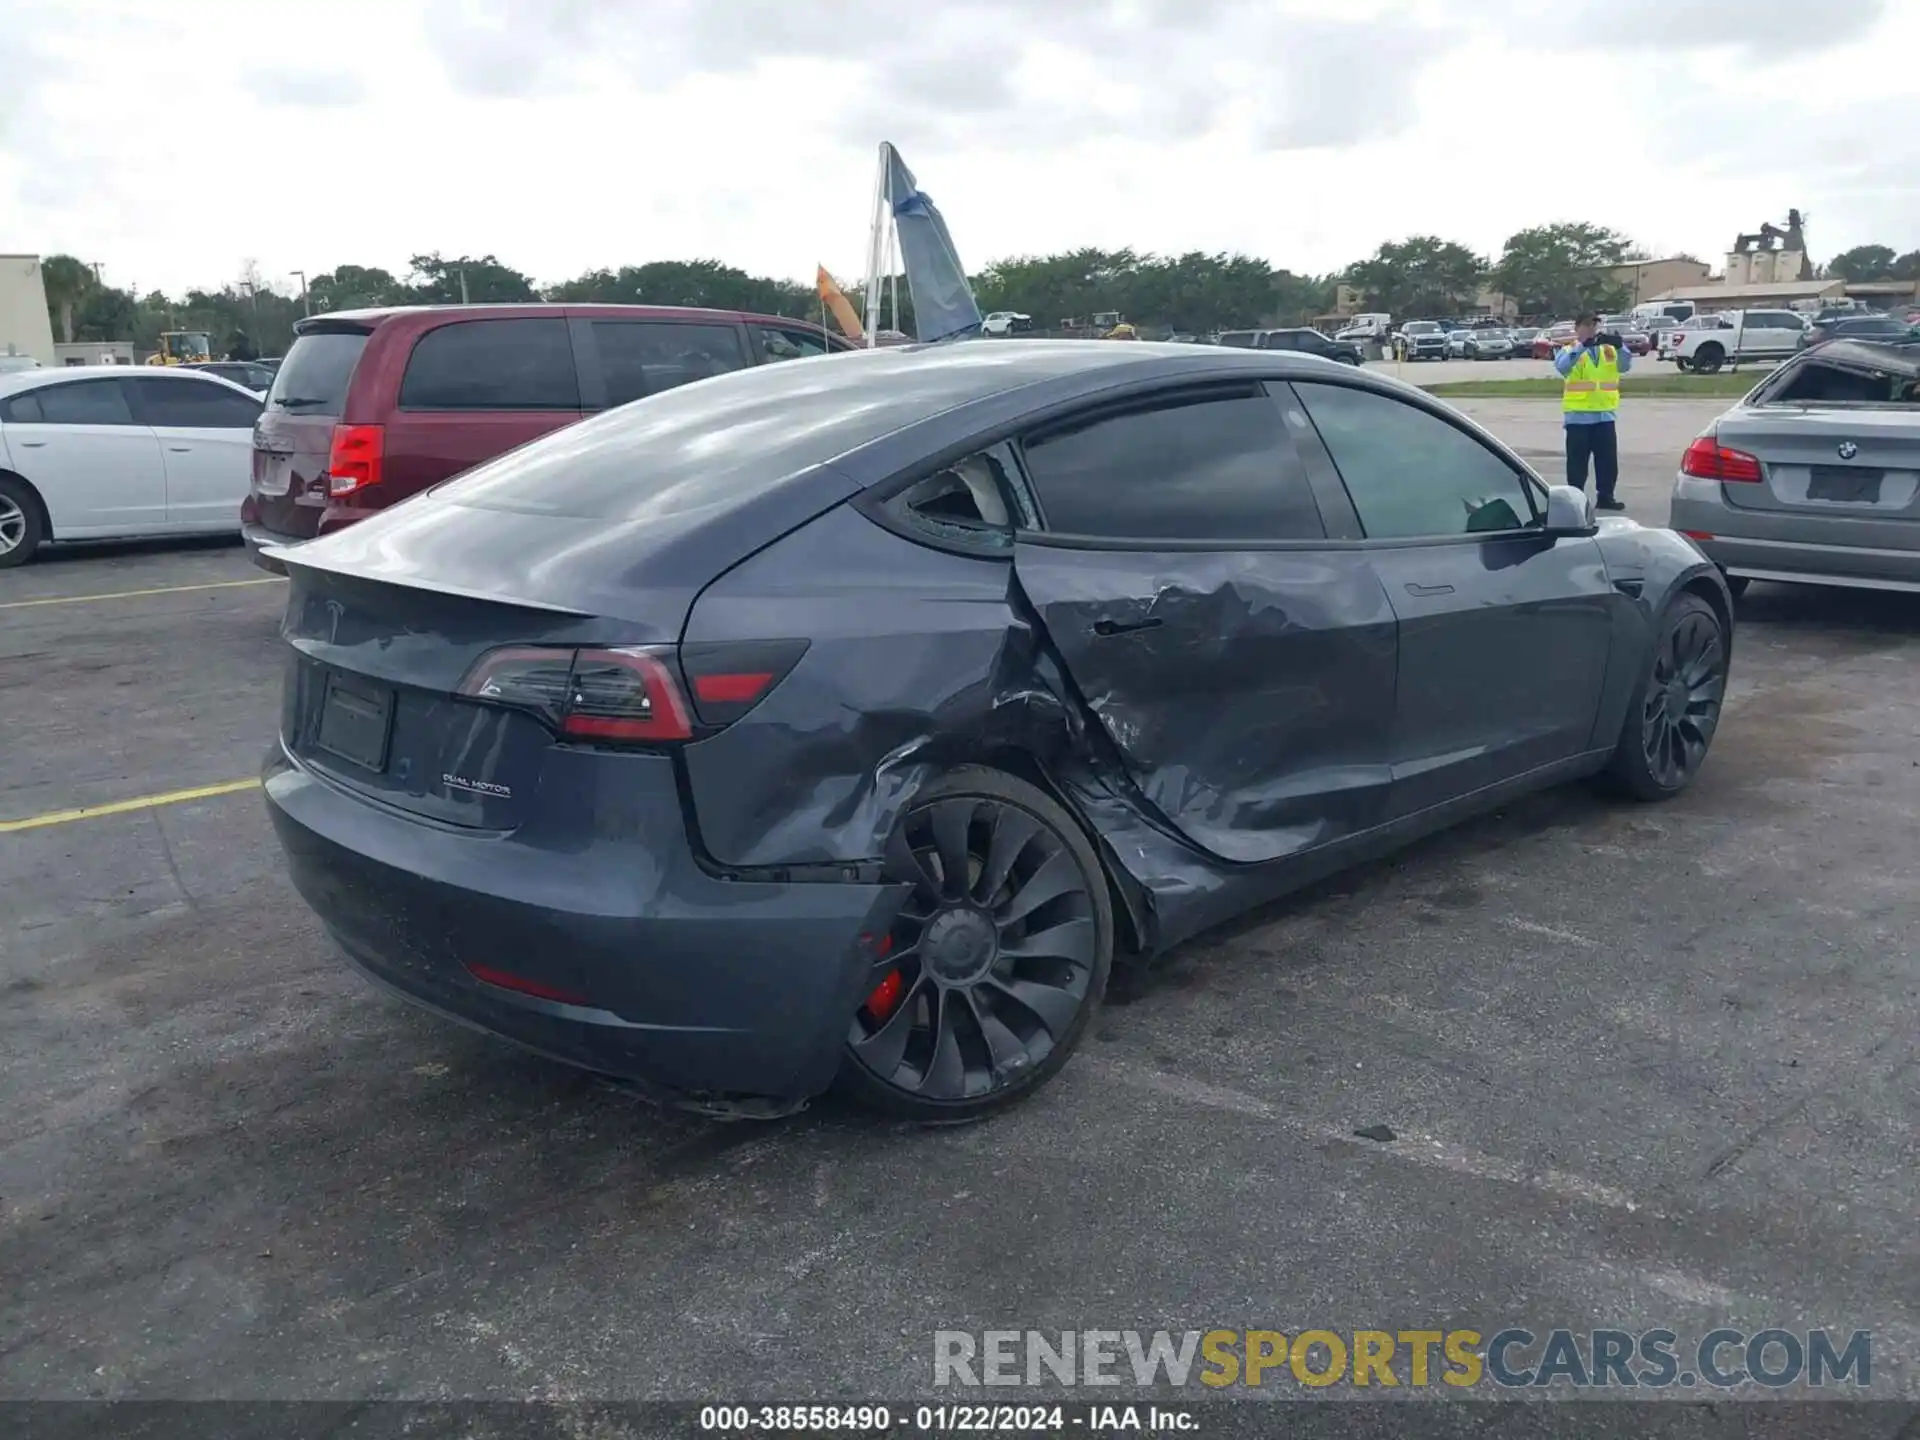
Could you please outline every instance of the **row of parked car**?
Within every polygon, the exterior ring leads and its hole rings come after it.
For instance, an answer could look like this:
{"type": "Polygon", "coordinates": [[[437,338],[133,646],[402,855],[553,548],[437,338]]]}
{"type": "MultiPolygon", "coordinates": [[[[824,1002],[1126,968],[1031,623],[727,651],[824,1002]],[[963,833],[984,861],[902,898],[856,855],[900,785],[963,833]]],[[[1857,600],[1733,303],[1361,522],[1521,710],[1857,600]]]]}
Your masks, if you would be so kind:
{"type": "Polygon", "coordinates": [[[630,400],[729,370],[852,347],[843,339],[806,322],[745,313],[647,307],[534,305],[407,308],[336,313],[303,320],[282,362],[225,362],[173,367],[109,366],[39,368],[0,375],[0,568],[26,564],[45,543],[241,532],[258,564],[279,568],[263,551],[351,523],[524,442],[630,400]]]}

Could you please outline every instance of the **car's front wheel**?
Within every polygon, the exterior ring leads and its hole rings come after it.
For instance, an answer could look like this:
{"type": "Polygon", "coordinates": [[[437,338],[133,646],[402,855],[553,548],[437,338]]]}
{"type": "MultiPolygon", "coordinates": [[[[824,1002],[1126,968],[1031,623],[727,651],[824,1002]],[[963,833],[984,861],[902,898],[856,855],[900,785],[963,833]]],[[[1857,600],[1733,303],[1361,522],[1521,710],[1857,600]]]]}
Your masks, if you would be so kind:
{"type": "Polygon", "coordinates": [[[888,847],[888,873],[913,887],[874,967],[870,992],[851,1022],[840,1083],[856,1100],[887,1113],[924,1122],[955,1122],[980,1118],[1033,1092],[1063,1068],[1101,1002],[1111,966],[1114,922],[1106,880],[1090,842],[1068,811],[1037,787],[997,770],[967,766],[929,787],[904,817],[888,847]]]}
{"type": "Polygon", "coordinates": [[[1726,689],[1729,657],[1727,631],[1715,609],[1697,595],[1684,592],[1672,601],[1661,618],[1654,643],[1629,702],[1608,774],[1618,787],[1638,800],[1661,800],[1679,794],[1697,777],[1715,733],[1726,689]]]}

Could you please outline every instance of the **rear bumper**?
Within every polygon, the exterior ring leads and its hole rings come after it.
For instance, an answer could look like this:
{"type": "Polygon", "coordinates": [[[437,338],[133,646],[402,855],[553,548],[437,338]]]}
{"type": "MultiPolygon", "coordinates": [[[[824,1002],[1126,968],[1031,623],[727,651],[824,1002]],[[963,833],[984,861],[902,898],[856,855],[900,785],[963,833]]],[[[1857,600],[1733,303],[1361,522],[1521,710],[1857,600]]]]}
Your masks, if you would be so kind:
{"type": "Polygon", "coordinates": [[[283,576],[287,573],[284,564],[264,552],[270,547],[293,543],[292,537],[283,536],[268,530],[260,524],[243,522],[241,529],[242,540],[250,560],[257,566],[271,573],[283,576]]]}
{"type": "Polygon", "coordinates": [[[667,1101],[733,1106],[761,1100],[786,1108],[826,1089],[837,1069],[849,1023],[871,978],[865,935],[884,933],[905,892],[901,886],[728,880],[701,868],[686,837],[670,758],[656,756],[612,757],[583,752],[550,763],[541,785],[554,814],[567,813],[566,826],[531,824],[509,835],[426,823],[349,793],[276,748],[264,768],[266,801],[296,886],[349,960],[380,983],[428,1009],[565,1063],[621,1079],[667,1101]],[[475,971],[531,983],[539,994],[481,981],[475,971]]]}
{"type": "Polygon", "coordinates": [[[1670,510],[1670,528],[1689,534],[1703,553],[1731,576],[1890,590],[1920,590],[1920,529],[1907,547],[1886,545],[1889,521],[1796,512],[1748,510],[1726,503],[1720,482],[1678,476],[1670,510]]]}

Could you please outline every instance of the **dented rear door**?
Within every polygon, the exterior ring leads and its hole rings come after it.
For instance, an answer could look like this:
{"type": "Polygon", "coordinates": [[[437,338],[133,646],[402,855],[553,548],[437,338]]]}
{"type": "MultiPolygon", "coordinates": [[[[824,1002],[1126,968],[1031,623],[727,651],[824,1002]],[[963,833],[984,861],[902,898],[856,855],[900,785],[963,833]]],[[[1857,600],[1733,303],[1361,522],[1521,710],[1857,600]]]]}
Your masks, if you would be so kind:
{"type": "Polygon", "coordinates": [[[1088,417],[1023,443],[1024,463],[1043,511],[1043,528],[1016,541],[1016,572],[1021,588],[1085,703],[1145,800],[1192,843],[1230,861],[1261,862],[1301,853],[1376,825],[1384,812],[1397,654],[1395,616],[1364,554],[1329,540],[1275,401],[1256,388],[1172,396],[1088,417]]]}

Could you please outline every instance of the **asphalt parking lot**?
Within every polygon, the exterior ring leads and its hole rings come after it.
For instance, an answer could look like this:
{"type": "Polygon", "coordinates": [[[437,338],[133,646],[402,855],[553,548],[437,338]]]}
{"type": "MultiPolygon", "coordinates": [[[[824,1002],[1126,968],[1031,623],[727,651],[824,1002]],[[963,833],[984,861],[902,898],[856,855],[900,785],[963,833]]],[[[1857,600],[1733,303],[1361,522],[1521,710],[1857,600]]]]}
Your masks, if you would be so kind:
{"type": "MultiPolygon", "coordinates": [[[[929,1392],[934,1329],[1476,1328],[1871,1328],[1874,1394],[1920,1396],[1919,1027],[1920,597],[1756,585],[1743,603],[1727,714],[1701,782],[1674,804],[1633,808],[1578,787],[1535,798],[1193,943],[1115,998],[1071,1067],[1029,1105],[980,1126],[928,1132],[879,1123],[830,1102],[780,1124],[724,1124],[650,1109],[615,1090],[388,1001],[338,962],[289,886],[251,778],[277,721],[281,585],[251,568],[236,544],[59,552],[0,579],[0,1305],[0,1398],[907,1397],[929,1392]],[[72,820],[62,811],[184,792],[197,797],[72,820]]],[[[1625,412],[1623,496],[1638,519],[1659,522],[1678,450],[1719,405],[1643,401],[1625,412]]],[[[1467,406],[1553,475],[1558,416],[1550,405],[1492,401],[1467,406]]]]}

